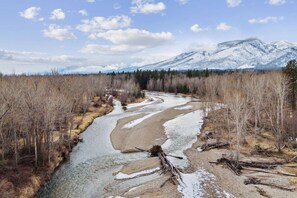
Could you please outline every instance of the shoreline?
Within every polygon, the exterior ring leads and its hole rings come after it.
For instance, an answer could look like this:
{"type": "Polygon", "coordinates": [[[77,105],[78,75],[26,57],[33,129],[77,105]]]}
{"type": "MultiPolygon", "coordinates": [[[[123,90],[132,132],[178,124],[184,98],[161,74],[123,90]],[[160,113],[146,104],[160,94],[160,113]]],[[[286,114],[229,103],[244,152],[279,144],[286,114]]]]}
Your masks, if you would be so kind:
{"type": "Polygon", "coordinates": [[[124,153],[138,152],[139,150],[134,147],[136,147],[147,150],[151,148],[152,145],[161,145],[165,143],[167,139],[168,139],[163,126],[166,122],[173,119],[177,116],[182,114],[186,114],[194,111],[200,108],[200,104],[196,102],[190,101],[185,104],[177,106],[171,107],[153,115],[153,116],[147,118],[136,125],[130,128],[125,128],[124,126],[132,121],[143,118],[148,114],[143,113],[123,118],[118,121],[116,126],[111,133],[110,138],[113,146],[116,150],[120,150],[123,154],[124,153]],[[194,107],[191,109],[175,109],[176,107],[190,105],[194,107]]]}
{"type": "MultiPolygon", "coordinates": [[[[265,197],[280,197],[289,198],[294,197],[295,192],[284,191],[267,186],[259,185],[245,185],[244,180],[249,177],[256,176],[264,179],[268,176],[275,181],[280,180],[285,185],[290,185],[290,179],[278,175],[264,174],[247,171],[243,171],[243,175],[237,176],[227,168],[220,165],[215,165],[208,162],[215,161],[223,156],[223,154],[230,154],[234,149],[215,149],[203,152],[200,152],[196,149],[201,146],[204,142],[201,138],[206,133],[211,130],[208,125],[210,115],[203,118],[203,124],[200,130],[200,134],[197,132],[197,139],[190,147],[182,152],[188,157],[189,166],[184,169],[184,173],[192,174],[200,170],[205,171],[214,176],[214,177],[204,182],[205,188],[205,197],[214,197],[218,196],[216,189],[223,193],[221,197],[241,197],[246,198],[253,197],[258,198],[265,197]]],[[[123,132],[122,127],[131,120],[137,119],[146,115],[136,115],[136,118],[129,117],[125,119],[119,120],[117,126],[112,133],[116,134],[112,134],[123,141],[116,143],[119,149],[122,153],[127,152],[137,152],[132,147],[136,145],[135,142],[140,142],[138,137],[144,137],[144,133],[148,133],[158,125],[162,126],[165,122],[174,118],[169,112],[163,111],[168,117],[165,121],[157,117],[156,115],[143,121],[137,129],[141,129],[136,134],[137,128],[132,130],[123,132]],[[127,139],[126,140],[123,135],[132,136],[127,139]],[[129,147],[124,146],[130,143],[129,147]],[[144,127],[149,125],[149,129],[144,127]]],[[[160,189],[160,185],[168,176],[167,174],[156,177],[158,178],[151,180],[120,193],[116,195],[127,197],[138,197],[136,196],[147,197],[153,196],[160,197],[181,197],[182,195],[178,190],[178,186],[170,183],[169,182],[160,189]]],[[[141,163],[146,163],[145,167],[149,170],[156,167],[156,164],[150,163],[149,160],[144,159],[136,162],[131,162],[123,166],[121,170],[122,174],[136,174],[142,171],[145,168],[137,168],[129,169],[129,167],[133,167],[137,164],[141,163]]],[[[163,129],[157,131],[158,137],[161,141],[146,139],[146,141],[139,145],[145,145],[143,149],[147,149],[156,142],[162,144],[168,139],[163,126],[163,129]]],[[[247,155],[244,151],[241,156],[246,159],[262,159],[267,160],[268,158],[263,156],[252,158],[247,155]]],[[[179,111],[179,114],[185,114],[186,111],[179,111]]],[[[192,103],[188,101],[188,103],[180,106],[186,106],[192,103]]],[[[174,111],[174,107],[167,110],[170,111],[174,111]]],[[[190,112],[195,111],[195,107],[189,111],[190,112]]],[[[116,137],[111,137],[112,143],[116,137]]]]}
{"type": "Polygon", "coordinates": [[[0,191],[4,197],[21,197],[19,198],[35,197],[38,193],[40,189],[46,185],[46,184],[51,178],[57,169],[68,159],[71,152],[73,148],[79,141],[79,135],[87,130],[88,127],[93,123],[96,118],[101,117],[113,111],[113,107],[106,102],[99,107],[91,107],[87,113],[82,117],[79,115],[74,116],[74,120],[80,119],[80,122],[76,129],[72,129],[71,136],[70,146],[63,146],[63,149],[59,149],[57,148],[53,151],[53,155],[51,163],[45,167],[41,167],[36,170],[35,171],[33,167],[29,167],[25,165],[20,165],[17,170],[10,170],[13,171],[1,180],[0,184],[0,188],[3,192],[0,191]],[[14,186],[12,182],[10,182],[8,178],[9,178],[11,174],[20,174],[24,168],[27,172],[26,174],[27,179],[25,182],[20,184],[20,186],[14,186]]]}
{"type": "MultiPolygon", "coordinates": [[[[290,179],[295,178],[293,177],[281,176],[281,175],[256,172],[243,170],[241,175],[237,176],[230,170],[222,165],[215,165],[208,162],[215,162],[224,155],[228,155],[234,153],[234,149],[230,148],[212,149],[208,151],[200,152],[197,149],[205,143],[202,139],[211,129],[211,116],[206,116],[204,120],[200,135],[199,134],[197,140],[192,146],[192,147],[184,151],[188,158],[191,165],[188,169],[196,169],[202,168],[216,177],[214,181],[216,185],[220,187],[233,195],[233,196],[246,198],[253,197],[257,198],[268,197],[277,197],[290,198],[296,196],[296,191],[291,192],[278,189],[267,186],[261,185],[245,185],[244,180],[250,177],[255,177],[270,181],[271,182],[277,182],[281,181],[280,183],[286,186],[290,186],[290,179]]],[[[280,158],[274,157],[249,155],[247,151],[249,148],[251,151],[251,147],[246,145],[241,151],[241,156],[240,160],[265,161],[270,160],[280,160],[280,158]]],[[[211,140],[215,141],[214,139],[211,140]]]]}

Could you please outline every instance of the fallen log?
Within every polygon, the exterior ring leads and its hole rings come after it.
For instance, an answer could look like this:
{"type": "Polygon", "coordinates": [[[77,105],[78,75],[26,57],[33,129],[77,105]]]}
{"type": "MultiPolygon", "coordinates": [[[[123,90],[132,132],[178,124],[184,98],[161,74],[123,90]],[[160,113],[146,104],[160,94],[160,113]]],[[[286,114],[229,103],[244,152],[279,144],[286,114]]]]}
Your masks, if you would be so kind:
{"type": "Polygon", "coordinates": [[[284,162],[259,162],[251,161],[249,162],[239,161],[239,163],[241,166],[250,167],[265,169],[272,169],[276,168],[276,167],[284,164],[284,162]]]}
{"type": "Polygon", "coordinates": [[[203,144],[200,148],[200,150],[201,152],[206,151],[217,148],[221,148],[229,146],[229,143],[227,142],[216,142],[218,143],[207,144],[203,144]]]}
{"type": "Polygon", "coordinates": [[[171,177],[166,180],[166,181],[162,183],[160,187],[162,187],[169,181],[170,181],[176,185],[181,181],[182,183],[182,178],[180,172],[167,158],[167,156],[170,156],[175,157],[179,159],[184,159],[181,157],[170,155],[165,154],[165,153],[160,145],[154,145],[151,149],[147,150],[146,150],[139,148],[135,148],[143,152],[147,152],[151,154],[149,155],[152,157],[158,157],[160,160],[162,168],[164,174],[170,171],[171,177]]]}
{"type": "Polygon", "coordinates": [[[233,160],[230,160],[224,157],[223,157],[219,159],[218,159],[216,163],[217,164],[225,164],[231,171],[237,175],[240,175],[241,173],[242,166],[241,168],[240,164],[233,160]]]}
{"type": "Polygon", "coordinates": [[[277,174],[287,176],[293,177],[297,177],[297,175],[296,174],[288,173],[283,171],[277,170],[273,171],[275,170],[269,170],[254,168],[242,167],[243,170],[247,170],[251,171],[260,172],[272,174],[277,174]]]}
{"type": "Polygon", "coordinates": [[[296,189],[297,188],[288,187],[275,184],[266,182],[261,180],[257,178],[251,177],[252,178],[245,179],[244,182],[245,185],[251,185],[249,184],[259,185],[263,185],[277,188],[282,190],[291,191],[295,191],[296,189]]]}
{"type": "Polygon", "coordinates": [[[295,156],[291,159],[290,158],[290,162],[293,162],[296,158],[297,160],[297,155],[295,156]]]}
{"type": "MultiPolygon", "coordinates": [[[[159,153],[157,151],[153,151],[153,155],[150,148],[150,150],[146,150],[136,147],[135,146],[136,149],[142,152],[146,152],[151,153],[151,157],[156,157],[157,155],[155,154],[159,153]]],[[[164,154],[167,156],[173,157],[179,159],[183,159],[183,157],[171,155],[172,154],[164,154]]]]}
{"type": "Polygon", "coordinates": [[[216,160],[218,161],[214,162],[210,162],[210,163],[219,164],[224,164],[233,172],[237,175],[240,175],[243,168],[243,167],[247,167],[263,169],[274,169],[278,166],[285,164],[284,162],[260,162],[250,161],[252,162],[238,161],[234,160],[223,157],[220,158],[216,160]]]}

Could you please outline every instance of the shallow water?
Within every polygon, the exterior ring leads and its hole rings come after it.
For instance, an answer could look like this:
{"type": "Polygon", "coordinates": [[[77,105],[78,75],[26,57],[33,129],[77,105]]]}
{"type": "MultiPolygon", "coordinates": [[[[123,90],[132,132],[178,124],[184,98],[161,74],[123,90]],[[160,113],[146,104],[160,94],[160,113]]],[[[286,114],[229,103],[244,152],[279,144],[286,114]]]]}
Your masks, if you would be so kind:
{"type": "MultiPolygon", "coordinates": [[[[157,173],[143,177],[135,178],[128,180],[115,180],[113,173],[119,170],[123,164],[136,160],[143,159],[147,157],[145,153],[123,154],[113,148],[110,139],[110,134],[115,127],[119,119],[142,113],[153,116],[169,108],[184,105],[192,99],[188,97],[175,96],[171,94],[157,93],[148,93],[146,94],[154,100],[151,102],[146,101],[141,104],[128,106],[128,108],[140,107],[138,109],[127,112],[123,111],[119,101],[115,101],[115,107],[113,112],[105,116],[100,117],[94,120],[93,124],[80,136],[85,141],[76,146],[70,156],[70,160],[65,163],[56,171],[51,180],[40,192],[37,197],[42,198],[51,197],[55,198],[74,197],[107,197],[128,188],[139,185],[154,178],[158,177],[157,173]]],[[[189,144],[184,141],[184,145],[180,142],[176,149],[180,149],[189,144]]],[[[136,124],[140,123],[144,120],[149,118],[149,115],[144,119],[138,120],[136,124]]]]}

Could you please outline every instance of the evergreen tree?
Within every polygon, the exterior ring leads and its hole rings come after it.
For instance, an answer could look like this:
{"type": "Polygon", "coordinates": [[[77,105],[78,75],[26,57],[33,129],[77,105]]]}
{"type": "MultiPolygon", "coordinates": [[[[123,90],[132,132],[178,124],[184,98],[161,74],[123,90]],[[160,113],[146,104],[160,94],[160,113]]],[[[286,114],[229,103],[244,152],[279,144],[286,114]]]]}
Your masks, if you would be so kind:
{"type": "Polygon", "coordinates": [[[290,84],[291,94],[290,93],[292,107],[295,111],[296,107],[296,98],[297,80],[297,64],[296,60],[292,60],[288,62],[287,66],[283,69],[283,73],[286,74],[289,80],[290,84]]]}

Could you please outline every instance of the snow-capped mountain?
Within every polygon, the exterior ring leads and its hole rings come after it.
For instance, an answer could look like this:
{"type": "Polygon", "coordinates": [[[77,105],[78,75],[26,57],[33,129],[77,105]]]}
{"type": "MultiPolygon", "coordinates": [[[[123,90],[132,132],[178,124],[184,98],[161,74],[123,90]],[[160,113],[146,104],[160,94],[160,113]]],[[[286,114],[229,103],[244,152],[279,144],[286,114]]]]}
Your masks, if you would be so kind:
{"type": "Polygon", "coordinates": [[[255,38],[252,38],[244,40],[238,40],[219,43],[214,50],[194,51],[183,53],[175,57],[156,63],[143,66],[138,69],[153,70],[170,69],[174,70],[201,69],[216,69],[220,70],[231,69],[274,69],[284,67],[290,59],[297,59],[297,44],[290,43],[286,41],[279,41],[271,43],[267,43],[255,38]]]}

